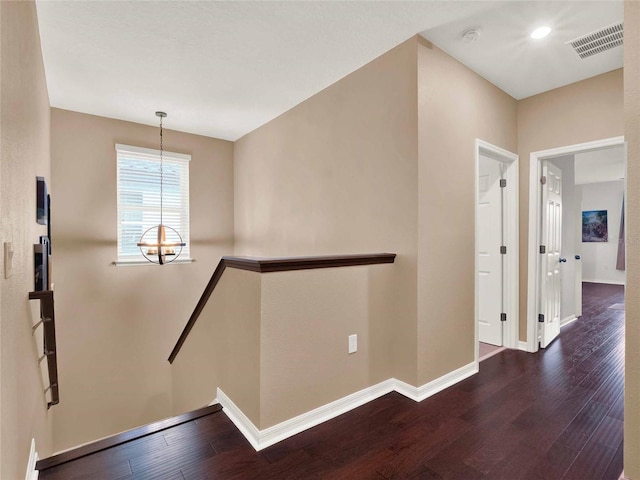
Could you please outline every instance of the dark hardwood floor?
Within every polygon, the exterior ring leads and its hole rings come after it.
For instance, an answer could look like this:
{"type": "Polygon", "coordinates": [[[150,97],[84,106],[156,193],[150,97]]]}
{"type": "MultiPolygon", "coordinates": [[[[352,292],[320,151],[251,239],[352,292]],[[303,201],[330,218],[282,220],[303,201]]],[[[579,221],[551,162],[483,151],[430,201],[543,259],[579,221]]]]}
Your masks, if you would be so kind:
{"type": "Polygon", "coordinates": [[[107,479],[377,479],[574,479],[579,480],[618,479],[622,470],[624,323],[624,310],[609,307],[623,302],[623,287],[584,283],[583,318],[561,329],[561,335],[545,350],[537,354],[506,350],[482,362],[478,374],[418,404],[396,393],[391,393],[357,409],[259,452],[255,451],[223,413],[215,413],[172,428],[41,472],[40,480],[107,479]]]}

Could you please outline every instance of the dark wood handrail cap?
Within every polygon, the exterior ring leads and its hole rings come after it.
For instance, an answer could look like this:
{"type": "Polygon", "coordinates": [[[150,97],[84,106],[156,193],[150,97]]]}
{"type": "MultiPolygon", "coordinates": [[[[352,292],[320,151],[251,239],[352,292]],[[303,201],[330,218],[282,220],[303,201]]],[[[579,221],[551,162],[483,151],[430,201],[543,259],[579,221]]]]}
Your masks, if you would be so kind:
{"type": "Polygon", "coordinates": [[[393,263],[397,254],[389,253],[378,253],[376,254],[325,255],[321,256],[287,257],[266,257],[244,256],[224,256],[223,260],[227,263],[227,267],[243,269],[262,273],[291,270],[325,268],[331,268],[348,266],[369,265],[388,263],[393,263]]]}

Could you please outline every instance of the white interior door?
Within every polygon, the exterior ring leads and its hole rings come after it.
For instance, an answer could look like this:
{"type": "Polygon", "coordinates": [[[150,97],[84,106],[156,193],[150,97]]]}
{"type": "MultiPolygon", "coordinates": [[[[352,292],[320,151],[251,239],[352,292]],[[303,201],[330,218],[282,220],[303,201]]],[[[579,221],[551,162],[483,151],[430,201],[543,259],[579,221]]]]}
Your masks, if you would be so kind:
{"type": "Polygon", "coordinates": [[[545,249],[544,254],[541,250],[541,279],[540,312],[542,316],[539,319],[539,341],[542,348],[548,346],[558,335],[560,331],[562,289],[561,274],[561,265],[567,260],[561,258],[562,220],[562,174],[560,169],[547,161],[543,161],[542,215],[541,234],[541,244],[545,249]]]}
{"type": "Polygon", "coordinates": [[[478,230],[478,257],[477,261],[478,271],[478,335],[479,341],[499,346],[503,346],[503,330],[501,316],[503,309],[503,256],[500,252],[503,235],[503,214],[502,189],[499,184],[502,177],[503,163],[480,154],[479,161],[479,177],[478,230]]]}
{"type": "Polygon", "coordinates": [[[576,218],[575,225],[576,229],[575,234],[575,259],[575,313],[576,317],[582,316],[582,262],[581,257],[582,235],[582,191],[580,188],[576,188],[575,197],[575,204],[576,218]]]}

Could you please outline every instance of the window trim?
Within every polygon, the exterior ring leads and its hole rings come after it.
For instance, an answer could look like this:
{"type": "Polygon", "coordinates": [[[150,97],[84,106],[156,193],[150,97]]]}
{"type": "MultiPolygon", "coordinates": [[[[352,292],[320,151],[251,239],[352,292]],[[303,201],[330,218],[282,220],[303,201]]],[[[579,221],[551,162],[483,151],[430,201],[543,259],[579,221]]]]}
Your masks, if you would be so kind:
{"type": "MultiPolygon", "coordinates": [[[[121,144],[115,144],[115,148],[116,152],[128,153],[135,155],[147,156],[154,159],[160,156],[160,150],[146,148],[121,144]]],[[[163,158],[174,160],[191,161],[191,155],[173,152],[162,151],[163,158]]]]}
{"type": "MultiPolygon", "coordinates": [[[[128,154],[138,157],[147,157],[148,160],[159,161],[161,151],[157,149],[153,149],[123,144],[115,143],[116,157],[116,184],[117,188],[116,197],[116,216],[117,220],[116,231],[116,260],[111,263],[116,266],[125,266],[158,265],[143,258],[119,258],[118,253],[118,247],[120,240],[120,217],[119,213],[120,207],[120,180],[117,173],[119,170],[119,156],[128,154]]],[[[186,162],[188,170],[188,164],[191,160],[191,155],[187,154],[167,151],[162,150],[162,154],[163,160],[186,162]]],[[[173,261],[165,265],[192,263],[196,261],[193,257],[181,256],[173,261]]],[[[188,221],[190,225],[190,180],[187,194],[187,200],[189,204],[187,209],[188,221]]],[[[189,252],[191,254],[191,239],[189,235],[189,252]]],[[[189,234],[191,230],[189,224],[189,234]]]]}
{"type": "MultiPolygon", "coordinates": [[[[153,266],[159,266],[159,264],[150,262],[147,260],[141,260],[123,260],[113,261],[112,264],[119,267],[136,266],[146,266],[144,265],[153,266]]],[[[183,258],[181,255],[181,257],[173,261],[167,263],[162,266],[177,264],[185,264],[192,263],[196,261],[194,258],[188,257],[183,258]]]]}

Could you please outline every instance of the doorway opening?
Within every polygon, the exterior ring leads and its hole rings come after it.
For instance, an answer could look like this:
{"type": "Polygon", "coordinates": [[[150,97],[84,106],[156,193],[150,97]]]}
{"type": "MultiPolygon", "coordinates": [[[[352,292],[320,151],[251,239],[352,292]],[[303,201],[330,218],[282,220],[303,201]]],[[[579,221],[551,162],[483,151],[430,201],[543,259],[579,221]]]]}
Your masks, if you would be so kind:
{"type": "Polygon", "coordinates": [[[475,360],[479,363],[480,355],[480,343],[483,343],[483,359],[504,347],[518,348],[518,160],[517,155],[478,139],[476,139],[475,232],[475,360]]]}
{"type": "Polygon", "coordinates": [[[624,175],[626,160],[624,137],[617,137],[531,153],[530,160],[528,264],[527,335],[526,351],[533,352],[548,346],[560,333],[560,329],[582,316],[583,281],[598,284],[624,284],[624,224],[623,203],[626,190],[624,175]]]}

